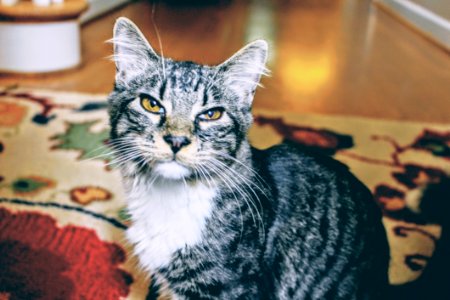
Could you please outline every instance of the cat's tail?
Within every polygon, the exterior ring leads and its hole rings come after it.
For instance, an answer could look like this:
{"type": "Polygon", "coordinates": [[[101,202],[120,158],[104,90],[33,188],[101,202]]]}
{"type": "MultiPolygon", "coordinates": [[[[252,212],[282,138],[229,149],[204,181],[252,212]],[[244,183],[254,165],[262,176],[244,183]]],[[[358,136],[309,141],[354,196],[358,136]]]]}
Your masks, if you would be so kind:
{"type": "Polygon", "coordinates": [[[450,300],[450,177],[442,177],[439,181],[435,182],[429,183],[413,191],[407,198],[407,206],[411,213],[417,214],[424,222],[438,224],[442,226],[442,232],[433,254],[423,272],[417,280],[401,285],[392,285],[390,288],[390,295],[389,300],[400,300],[404,299],[413,300],[425,299],[436,300],[450,300]]]}

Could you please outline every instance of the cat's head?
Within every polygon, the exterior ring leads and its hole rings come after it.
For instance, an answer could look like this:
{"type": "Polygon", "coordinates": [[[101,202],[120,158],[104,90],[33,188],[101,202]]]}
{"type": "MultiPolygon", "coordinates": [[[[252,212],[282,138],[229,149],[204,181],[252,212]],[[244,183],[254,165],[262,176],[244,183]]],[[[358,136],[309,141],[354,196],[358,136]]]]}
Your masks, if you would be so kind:
{"type": "Polygon", "coordinates": [[[243,146],[247,145],[247,132],[252,122],[251,105],[255,91],[264,72],[268,46],[265,41],[259,40],[249,44],[218,66],[207,66],[190,62],[181,62],[162,57],[154,51],[137,27],[127,19],[119,18],[114,28],[114,59],[116,63],[116,71],[115,87],[109,98],[109,108],[111,124],[111,142],[116,151],[117,162],[131,172],[148,172],[163,178],[176,180],[186,178],[220,176],[219,172],[235,162],[243,146]]]}

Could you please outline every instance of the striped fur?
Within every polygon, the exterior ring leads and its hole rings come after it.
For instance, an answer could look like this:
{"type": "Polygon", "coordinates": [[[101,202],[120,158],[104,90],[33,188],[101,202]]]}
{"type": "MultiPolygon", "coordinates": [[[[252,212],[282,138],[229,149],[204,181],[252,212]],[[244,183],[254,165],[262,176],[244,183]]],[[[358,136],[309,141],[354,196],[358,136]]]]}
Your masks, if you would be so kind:
{"type": "Polygon", "coordinates": [[[265,72],[264,64],[267,54],[267,44],[261,40],[250,44],[219,66],[207,66],[161,58],[151,48],[136,27],[122,17],[115,25],[115,53],[117,72],[115,88],[109,97],[112,147],[123,175],[132,223],[128,236],[143,267],[155,276],[168,283],[176,299],[380,299],[387,284],[388,248],[380,213],[372,200],[370,192],[342,165],[330,158],[315,155],[290,144],[279,145],[264,151],[253,149],[247,139],[247,132],[252,122],[251,103],[261,75],[265,72]],[[146,111],[140,103],[142,96],[159,100],[164,112],[157,114],[146,111]],[[190,141],[175,153],[167,139],[167,135],[181,137],[190,141]],[[202,121],[200,116],[210,109],[220,108],[222,116],[214,121],[202,121]]]}

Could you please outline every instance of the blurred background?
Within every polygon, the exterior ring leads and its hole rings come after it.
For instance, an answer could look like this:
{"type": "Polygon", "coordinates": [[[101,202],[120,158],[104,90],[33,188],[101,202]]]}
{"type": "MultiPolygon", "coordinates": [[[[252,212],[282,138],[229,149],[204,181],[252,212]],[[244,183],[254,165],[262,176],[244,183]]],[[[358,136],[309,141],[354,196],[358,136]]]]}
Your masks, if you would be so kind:
{"type": "MultiPolygon", "coordinates": [[[[257,91],[255,107],[286,111],[362,116],[388,119],[436,122],[450,122],[450,2],[441,0],[257,0],[137,1],[115,1],[89,0],[89,10],[81,9],[81,64],[68,70],[43,74],[27,74],[4,71],[0,74],[0,86],[16,85],[39,88],[92,93],[108,93],[113,86],[114,66],[106,57],[112,54],[112,46],[104,41],[111,38],[114,21],[120,16],[126,16],[137,24],[156,50],[171,58],[209,64],[220,63],[249,41],[259,38],[267,39],[271,46],[270,68],[273,76],[263,79],[264,88],[257,91]],[[162,48],[158,42],[157,32],[160,36],[162,48]]],[[[4,11],[24,4],[3,0],[0,11],[0,40],[5,30],[1,25],[13,23],[43,24],[38,15],[21,17],[4,11]]],[[[66,0],[61,6],[72,4],[80,0],[66,0]]],[[[32,54],[35,49],[27,47],[26,51],[32,54]]],[[[10,42],[4,42],[2,48],[15,40],[10,38],[10,42]]],[[[56,18],[46,20],[57,22],[56,18]]],[[[45,9],[55,9],[50,5],[45,9]]]]}
{"type": "Polygon", "coordinates": [[[419,299],[450,299],[448,288],[450,241],[448,216],[448,202],[438,197],[428,200],[437,211],[435,219],[416,217],[407,204],[408,199],[418,204],[423,184],[448,181],[450,167],[450,0],[160,0],[0,0],[0,254],[0,299],[43,299],[156,299],[157,286],[148,284],[148,277],[137,270],[135,261],[129,253],[123,234],[130,221],[125,206],[120,174],[112,151],[108,146],[109,132],[105,96],[113,89],[115,65],[108,57],[112,55],[112,32],[116,18],[126,16],[137,24],[157,52],[167,57],[212,65],[221,63],[247,43],[258,38],[266,39],[270,45],[269,67],[272,76],[263,78],[264,88],[258,89],[255,99],[255,125],[249,133],[253,145],[262,148],[287,140],[333,156],[348,166],[372,192],[375,200],[382,210],[391,248],[390,282],[406,286],[418,278],[418,290],[405,289],[419,299]]]}

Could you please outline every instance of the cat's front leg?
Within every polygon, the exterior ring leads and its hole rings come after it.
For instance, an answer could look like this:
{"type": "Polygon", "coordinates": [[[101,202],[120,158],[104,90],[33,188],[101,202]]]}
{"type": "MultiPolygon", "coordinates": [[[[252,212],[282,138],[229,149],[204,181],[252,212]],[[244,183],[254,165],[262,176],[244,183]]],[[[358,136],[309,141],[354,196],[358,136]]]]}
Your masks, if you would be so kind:
{"type": "Polygon", "coordinates": [[[170,269],[163,270],[165,279],[172,294],[175,299],[185,300],[210,299],[233,300],[238,299],[262,299],[259,294],[258,281],[255,277],[250,277],[246,276],[240,272],[241,268],[237,265],[234,269],[221,261],[220,256],[205,255],[206,256],[202,258],[196,256],[195,261],[191,255],[188,260],[179,258],[172,261],[170,265],[170,269]]]}
{"type": "MultiPolygon", "coordinates": [[[[199,299],[204,300],[231,300],[242,299],[251,300],[264,299],[259,293],[257,289],[256,285],[250,284],[245,284],[239,283],[235,286],[231,286],[225,289],[218,293],[215,291],[211,293],[208,293],[208,287],[201,287],[189,288],[189,290],[185,290],[171,293],[172,299],[179,300],[195,300],[199,299]],[[197,288],[202,288],[206,289],[200,293],[197,288]]],[[[213,289],[215,287],[210,287],[213,289]]]]}

